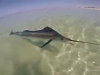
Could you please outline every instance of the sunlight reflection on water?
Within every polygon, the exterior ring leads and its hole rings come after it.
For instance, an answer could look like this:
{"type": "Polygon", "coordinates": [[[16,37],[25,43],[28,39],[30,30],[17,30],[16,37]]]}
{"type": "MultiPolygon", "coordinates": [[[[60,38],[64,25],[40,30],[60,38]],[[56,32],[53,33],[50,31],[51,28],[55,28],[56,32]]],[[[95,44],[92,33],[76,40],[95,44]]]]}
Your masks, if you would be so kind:
{"type": "MultiPolygon", "coordinates": [[[[17,16],[17,21],[16,19],[16,15],[8,18],[3,19],[0,23],[0,27],[2,25],[9,24],[7,25],[14,24],[10,27],[2,27],[4,28],[1,32],[2,35],[0,35],[0,75],[99,75],[100,73],[100,59],[99,61],[100,55],[100,46],[91,45],[87,44],[75,43],[71,42],[75,45],[71,45],[66,43],[56,41],[52,42],[47,46],[41,49],[38,45],[42,45],[43,41],[31,42],[30,44],[29,40],[25,40],[20,37],[14,36],[10,36],[8,35],[11,29],[14,28],[15,30],[34,29],[32,30],[40,29],[46,26],[50,26],[51,27],[62,34],[62,35],[65,34],[64,36],[69,37],[73,39],[87,41],[98,43],[100,42],[100,25],[95,25],[99,23],[100,22],[95,19],[91,19],[92,16],[88,16],[88,18],[85,16],[83,16],[84,13],[86,16],[86,11],[85,13],[81,12],[82,13],[82,16],[79,15],[79,16],[71,12],[67,13],[66,11],[66,14],[59,14],[55,15],[49,13],[49,15],[45,15],[39,18],[36,18],[36,20],[32,20],[30,21],[26,19],[26,22],[24,22],[24,17],[22,21],[19,21],[17,16]],[[16,21],[16,24],[13,23],[16,21]],[[14,22],[12,21],[13,19],[14,21],[14,22]]],[[[23,16],[25,17],[25,13],[23,16]]],[[[34,15],[30,18],[32,19],[32,18],[34,15]]],[[[34,40],[35,39],[31,40],[34,41],[34,40]]]]}

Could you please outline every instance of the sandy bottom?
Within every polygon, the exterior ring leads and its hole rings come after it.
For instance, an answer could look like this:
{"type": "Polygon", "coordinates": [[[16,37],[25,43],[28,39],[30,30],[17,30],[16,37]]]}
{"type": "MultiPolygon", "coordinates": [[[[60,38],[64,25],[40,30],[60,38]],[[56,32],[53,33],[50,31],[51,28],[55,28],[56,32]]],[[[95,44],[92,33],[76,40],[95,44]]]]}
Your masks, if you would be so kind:
{"type": "MultiPolygon", "coordinates": [[[[29,29],[33,30],[40,29],[46,26],[50,26],[51,27],[63,35],[67,37],[69,37],[76,40],[80,40],[92,42],[96,43],[100,43],[100,22],[94,18],[90,16],[89,17],[85,16],[83,16],[83,14],[86,15],[86,13],[90,13],[88,12],[82,13],[84,12],[82,12],[77,15],[76,15],[71,12],[71,14],[66,12],[66,14],[59,15],[59,14],[54,15],[52,14],[49,15],[47,14],[41,17],[33,19],[34,18],[30,18],[27,22],[27,18],[26,20],[23,20],[23,16],[21,16],[21,22],[18,18],[18,16],[8,17],[10,18],[5,18],[1,19],[0,24],[0,48],[0,75],[100,75],[100,46],[88,44],[75,43],[71,42],[75,45],[71,45],[66,42],[66,43],[58,41],[54,41],[50,43],[50,44],[43,48],[40,48],[41,45],[48,40],[34,39],[34,38],[29,40],[16,36],[9,36],[9,33],[12,28],[16,31],[19,30],[29,29]],[[81,17],[80,14],[82,14],[82,15],[81,17]]],[[[26,15],[26,17],[28,16],[28,18],[32,16],[32,15],[26,15]]],[[[91,15],[95,14],[96,13],[92,13],[91,15]]]]}

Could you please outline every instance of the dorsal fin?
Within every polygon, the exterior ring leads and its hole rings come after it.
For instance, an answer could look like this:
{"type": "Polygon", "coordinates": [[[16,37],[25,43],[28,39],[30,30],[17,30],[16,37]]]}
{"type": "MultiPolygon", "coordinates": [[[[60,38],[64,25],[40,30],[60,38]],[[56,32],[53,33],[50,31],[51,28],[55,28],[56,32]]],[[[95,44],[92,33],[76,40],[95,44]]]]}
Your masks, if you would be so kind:
{"type": "Polygon", "coordinates": [[[55,31],[53,29],[47,26],[47,28],[46,26],[43,30],[48,32],[53,31],[55,31]]]}
{"type": "Polygon", "coordinates": [[[47,26],[48,27],[46,27],[41,30],[32,31],[28,30],[24,30],[23,32],[54,32],[56,31],[51,28],[47,26]]]}

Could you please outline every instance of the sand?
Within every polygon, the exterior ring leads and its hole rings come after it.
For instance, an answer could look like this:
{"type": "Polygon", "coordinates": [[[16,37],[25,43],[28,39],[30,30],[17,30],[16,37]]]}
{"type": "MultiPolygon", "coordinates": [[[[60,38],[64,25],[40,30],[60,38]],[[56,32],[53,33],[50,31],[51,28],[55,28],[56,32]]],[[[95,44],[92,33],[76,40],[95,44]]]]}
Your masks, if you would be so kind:
{"type": "Polygon", "coordinates": [[[100,75],[100,46],[89,44],[74,43],[72,42],[74,45],[71,45],[66,42],[56,41],[51,42],[50,44],[43,48],[40,48],[40,47],[46,40],[31,38],[30,40],[26,40],[20,37],[16,36],[9,36],[9,34],[12,29],[15,31],[21,31],[25,29],[35,30],[43,28],[46,26],[52,27],[54,29],[63,35],[67,37],[69,37],[76,40],[88,41],[89,42],[100,43],[100,14],[98,11],[94,11],[82,9],[75,9],[65,10],[61,9],[59,10],[48,10],[36,13],[37,12],[31,12],[18,14],[14,14],[0,19],[0,75],[100,75]]]}

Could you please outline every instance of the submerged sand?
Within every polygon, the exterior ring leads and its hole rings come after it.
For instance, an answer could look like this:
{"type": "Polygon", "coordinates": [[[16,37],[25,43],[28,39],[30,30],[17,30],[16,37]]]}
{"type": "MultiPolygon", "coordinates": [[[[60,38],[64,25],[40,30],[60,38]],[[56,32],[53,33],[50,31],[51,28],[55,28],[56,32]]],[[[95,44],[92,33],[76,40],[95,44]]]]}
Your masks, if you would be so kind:
{"type": "Polygon", "coordinates": [[[50,44],[43,48],[40,48],[41,45],[48,40],[36,39],[26,40],[20,37],[16,36],[9,36],[9,33],[11,29],[15,30],[16,31],[21,31],[25,29],[36,30],[36,29],[40,29],[46,26],[52,27],[54,29],[63,35],[67,37],[69,37],[76,40],[80,40],[92,42],[96,43],[100,43],[100,21],[99,23],[100,16],[99,12],[95,11],[79,10],[73,10],[75,9],[68,11],[61,10],[58,14],[58,9],[56,12],[52,12],[48,11],[42,12],[43,13],[41,16],[39,12],[36,16],[34,13],[34,12],[27,13],[14,15],[7,17],[1,19],[0,22],[0,75],[99,75],[100,73],[100,46],[89,44],[73,43],[74,45],[67,44],[67,41],[66,43],[58,41],[54,41],[50,43],[50,44]]]}

